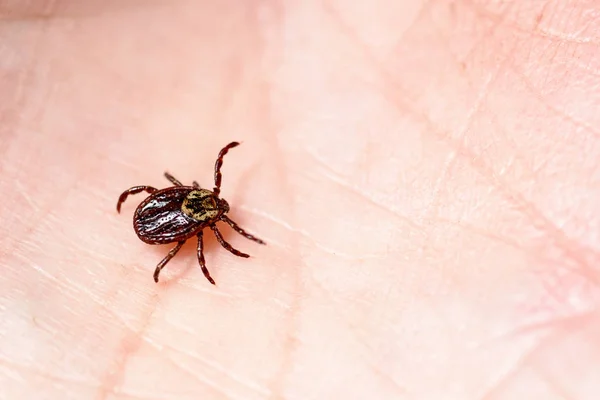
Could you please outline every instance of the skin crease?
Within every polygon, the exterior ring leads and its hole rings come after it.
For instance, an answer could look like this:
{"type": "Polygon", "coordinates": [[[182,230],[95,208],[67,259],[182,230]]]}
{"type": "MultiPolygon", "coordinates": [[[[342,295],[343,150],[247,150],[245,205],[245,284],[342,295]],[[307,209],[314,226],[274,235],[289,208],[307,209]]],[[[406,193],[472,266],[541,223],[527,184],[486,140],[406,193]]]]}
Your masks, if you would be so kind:
{"type": "Polygon", "coordinates": [[[0,40],[0,238],[0,398],[7,399],[517,399],[593,399],[599,394],[600,170],[600,27],[600,3],[592,1],[497,2],[493,1],[264,2],[160,1],[99,1],[12,2],[1,6],[0,40]],[[246,240],[221,223],[226,240],[253,257],[237,258],[220,247],[209,229],[205,230],[205,258],[217,287],[207,282],[197,264],[195,240],[189,242],[162,272],[160,284],[152,282],[153,269],[174,245],[148,246],[137,239],[131,225],[132,214],[145,195],[130,196],[119,215],[114,209],[120,192],[133,185],[170,186],[162,174],[166,169],[188,186],[195,179],[211,190],[213,164],[220,148],[234,139],[243,142],[224,158],[222,196],[231,204],[231,218],[268,243],[265,247],[246,240]]]}

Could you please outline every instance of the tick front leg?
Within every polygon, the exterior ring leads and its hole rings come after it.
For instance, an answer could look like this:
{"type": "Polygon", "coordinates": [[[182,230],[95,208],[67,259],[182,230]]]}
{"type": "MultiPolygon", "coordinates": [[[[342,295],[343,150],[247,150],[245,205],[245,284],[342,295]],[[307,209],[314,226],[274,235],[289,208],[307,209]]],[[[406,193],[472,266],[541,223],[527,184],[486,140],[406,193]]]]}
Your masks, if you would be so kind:
{"type": "Polygon", "coordinates": [[[164,175],[166,179],[167,179],[176,186],[183,186],[181,182],[169,173],[167,172],[165,172],[164,175]]]}
{"type": "Polygon", "coordinates": [[[225,241],[215,224],[212,225],[210,225],[210,227],[213,231],[218,241],[225,249],[229,251],[233,254],[240,257],[246,258],[250,257],[249,255],[241,252],[232,247],[229,243],[225,241]]]}
{"type": "Polygon", "coordinates": [[[214,285],[215,285],[215,282],[211,276],[207,268],[205,263],[205,259],[203,253],[203,232],[201,231],[197,234],[198,242],[197,253],[200,266],[204,275],[208,280],[208,281],[214,285]]]}
{"type": "Polygon", "coordinates": [[[153,275],[154,277],[155,282],[158,282],[158,279],[160,272],[165,266],[177,253],[186,241],[181,241],[171,250],[170,250],[166,257],[158,264],[153,275]]]}
{"type": "Polygon", "coordinates": [[[230,219],[225,215],[221,216],[221,220],[227,223],[237,232],[243,236],[248,239],[256,242],[260,244],[266,245],[266,243],[262,240],[248,233],[240,227],[233,221],[230,219]]]}
{"type": "Polygon", "coordinates": [[[127,198],[130,195],[139,193],[143,191],[147,191],[146,192],[151,194],[157,191],[157,189],[153,187],[149,186],[136,186],[127,190],[121,194],[118,200],[117,206],[117,210],[120,214],[121,205],[127,198]]]}
{"type": "Polygon", "coordinates": [[[223,158],[231,148],[238,146],[241,143],[237,142],[231,142],[222,149],[219,153],[215,165],[214,178],[215,184],[215,188],[212,190],[217,197],[220,193],[221,182],[222,178],[221,169],[223,162],[223,158]]]}
{"type": "Polygon", "coordinates": [[[198,182],[197,181],[193,181],[193,187],[197,189],[200,189],[201,188],[198,182]]]}

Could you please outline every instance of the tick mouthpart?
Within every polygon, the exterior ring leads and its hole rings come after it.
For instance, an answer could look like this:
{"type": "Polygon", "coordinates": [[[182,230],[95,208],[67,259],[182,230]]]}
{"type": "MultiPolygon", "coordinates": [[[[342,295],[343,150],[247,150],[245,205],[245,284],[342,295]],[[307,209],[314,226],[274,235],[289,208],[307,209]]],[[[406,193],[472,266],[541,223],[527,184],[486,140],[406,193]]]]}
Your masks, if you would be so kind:
{"type": "Polygon", "coordinates": [[[223,211],[223,213],[227,213],[230,211],[230,207],[227,201],[223,199],[219,199],[219,203],[220,207],[223,211]]]}

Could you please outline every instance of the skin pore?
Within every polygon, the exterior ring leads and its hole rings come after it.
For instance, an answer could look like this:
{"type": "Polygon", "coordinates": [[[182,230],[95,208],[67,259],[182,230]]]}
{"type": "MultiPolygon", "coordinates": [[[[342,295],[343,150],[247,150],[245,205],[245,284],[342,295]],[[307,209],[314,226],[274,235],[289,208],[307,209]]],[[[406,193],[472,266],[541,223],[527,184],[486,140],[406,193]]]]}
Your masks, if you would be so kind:
{"type": "Polygon", "coordinates": [[[66,1],[14,2],[0,8],[0,193],[4,194],[0,212],[0,398],[91,399],[516,399],[591,399],[600,391],[599,365],[600,157],[600,55],[599,4],[581,1],[278,1],[66,1]],[[195,240],[185,244],[154,284],[151,272],[173,245],[150,246],[138,240],[131,225],[132,213],[147,193],[131,195],[118,215],[113,208],[122,189],[135,185],[170,186],[162,175],[166,169],[185,184],[212,188],[214,159],[220,148],[235,139],[243,143],[224,158],[222,193],[231,207],[229,217],[269,243],[266,247],[247,241],[222,222],[218,226],[232,246],[252,256],[244,260],[222,249],[211,233],[203,236],[206,264],[218,285],[208,283],[197,264],[195,240]]]}

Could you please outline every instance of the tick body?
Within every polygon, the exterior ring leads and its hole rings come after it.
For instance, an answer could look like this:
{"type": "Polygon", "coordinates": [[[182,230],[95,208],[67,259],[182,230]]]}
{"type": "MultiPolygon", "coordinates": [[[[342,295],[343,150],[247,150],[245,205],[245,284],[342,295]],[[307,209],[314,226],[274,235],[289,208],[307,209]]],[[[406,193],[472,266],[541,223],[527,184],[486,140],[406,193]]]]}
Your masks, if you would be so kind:
{"type": "Polygon", "coordinates": [[[203,189],[195,180],[192,186],[185,186],[166,171],[165,176],[174,186],[159,190],[150,186],[136,186],[127,190],[120,195],[117,205],[117,211],[120,212],[121,206],[130,194],[136,194],[144,191],[150,194],[137,208],[134,214],[133,221],[134,229],[138,237],[144,242],[150,244],[178,243],[157,266],[154,273],[154,279],[157,283],[160,272],[165,266],[177,253],[187,240],[196,237],[198,242],[197,253],[199,264],[206,278],[213,284],[216,284],[206,267],[203,252],[203,230],[208,227],[212,230],[221,246],[237,256],[246,258],[250,255],[238,251],[225,241],[216,225],[220,221],[228,224],[237,232],[246,238],[261,244],[266,244],[262,240],[248,233],[240,227],[226,215],[230,210],[228,202],[219,197],[222,177],[220,170],[223,163],[223,158],[231,148],[238,146],[239,142],[232,142],[223,148],[219,153],[215,166],[214,176],[215,186],[213,190],[203,189]]]}

